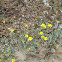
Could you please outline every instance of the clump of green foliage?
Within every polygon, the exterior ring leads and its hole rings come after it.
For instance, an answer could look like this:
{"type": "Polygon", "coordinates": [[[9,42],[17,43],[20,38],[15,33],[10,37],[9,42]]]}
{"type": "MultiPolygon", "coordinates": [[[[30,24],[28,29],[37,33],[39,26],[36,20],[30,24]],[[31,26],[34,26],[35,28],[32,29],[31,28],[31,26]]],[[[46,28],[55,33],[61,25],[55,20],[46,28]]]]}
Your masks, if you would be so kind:
{"type": "Polygon", "coordinates": [[[11,58],[15,56],[14,54],[16,49],[16,47],[20,49],[21,48],[22,48],[26,51],[23,52],[26,54],[28,53],[33,55],[36,54],[37,49],[35,49],[39,47],[40,44],[42,48],[42,46],[44,46],[52,48],[55,48],[55,50],[57,45],[56,42],[57,39],[62,37],[62,29],[60,27],[56,28],[58,27],[54,28],[55,25],[56,27],[55,23],[53,24],[46,22],[45,22],[41,19],[39,24],[37,23],[35,23],[34,27],[30,28],[30,27],[32,27],[27,25],[29,24],[25,25],[24,31],[22,32],[19,33],[21,34],[14,33],[14,30],[12,29],[9,35],[9,38],[3,37],[5,38],[1,38],[1,41],[0,41],[2,45],[2,47],[0,47],[0,51],[2,55],[3,53],[3,56],[0,56],[0,58],[8,59],[6,58],[10,57],[11,58]],[[37,26],[39,27],[36,27],[37,26]]]}

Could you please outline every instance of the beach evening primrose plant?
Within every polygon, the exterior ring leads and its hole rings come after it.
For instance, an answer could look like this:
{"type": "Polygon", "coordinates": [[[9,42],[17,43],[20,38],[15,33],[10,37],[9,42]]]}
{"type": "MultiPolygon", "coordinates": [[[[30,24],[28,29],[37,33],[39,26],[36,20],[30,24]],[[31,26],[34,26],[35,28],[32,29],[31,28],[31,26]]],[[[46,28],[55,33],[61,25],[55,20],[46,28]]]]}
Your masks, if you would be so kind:
{"type": "MultiPolygon", "coordinates": [[[[14,53],[17,50],[17,48],[20,49],[20,47],[25,50],[25,54],[28,54],[29,53],[29,54],[38,54],[36,53],[38,48],[38,47],[46,46],[46,47],[51,48],[52,47],[56,49],[58,49],[59,48],[59,46],[57,46],[55,41],[57,40],[57,38],[59,38],[61,36],[62,37],[62,34],[61,34],[62,32],[61,32],[62,30],[59,27],[57,28],[56,29],[54,27],[52,27],[52,24],[43,21],[43,23],[41,24],[41,27],[37,27],[39,24],[36,25],[36,28],[35,25],[34,26],[36,29],[34,29],[32,26],[33,29],[31,29],[30,30],[25,28],[23,29],[23,31],[20,32],[20,34],[17,33],[14,33],[14,29],[12,29],[10,28],[10,30],[11,31],[10,34],[8,38],[3,38],[1,39],[1,42],[6,45],[6,47],[5,46],[3,46],[4,47],[4,49],[3,48],[2,49],[0,47],[1,51],[3,53],[3,52],[6,52],[6,53],[4,53],[4,57],[10,57],[11,58],[11,57],[14,57],[15,54],[14,53]],[[47,29],[43,29],[47,27],[47,29]],[[48,28],[51,27],[52,29],[48,28]],[[31,37],[32,35],[33,37],[31,37]],[[44,24],[44,23],[46,23],[44,24]],[[53,30],[53,29],[55,29],[53,30]],[[25,33],[27,33],[25,34],[25,33]],[[15,48],[15,47],[17,47],[15,48]],[[48,46],[49,46],[49,47],[48,46]],[[15,49],[16,49],[16,50],[15,49]],[[30,52],[30,53],[29,52],[30,52]]],[[[12,62],[15,62],[15,59],[12,59],[12,62]]],[[[28,24],[25,25],[25,27],[27,27],[30,28],[28,27],[28,24]]],[[[37,24],[38,22],[36,22],[37,24]]],[[[39,23],[41,23],[40,21],[39,23]]],[[[55,25],[54,25],[55,26],[55,25]]],[[[4,61],[3,62],[4,62],[4,61]]]]}

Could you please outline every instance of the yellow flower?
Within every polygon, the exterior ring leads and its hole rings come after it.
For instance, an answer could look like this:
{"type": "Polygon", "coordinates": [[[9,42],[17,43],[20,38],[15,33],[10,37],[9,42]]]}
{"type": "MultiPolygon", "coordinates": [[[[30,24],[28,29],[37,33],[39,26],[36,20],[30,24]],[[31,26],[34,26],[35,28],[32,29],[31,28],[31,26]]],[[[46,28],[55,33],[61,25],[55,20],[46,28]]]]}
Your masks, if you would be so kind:
{"type": "Polygon", "coordinates": [[[59,47],[59,45],[57,45],[56,48],[57,50],[59,47]]]}
{"type": "Polygon", "coordinates": [[[15,59],[12,59],[12,62],[15,62],[15,59]]]}
{"type": "Polygon", "coordinates": [[[27,27],[29,25],[27,24],[24,26],[27,27]]]}
{"type": "Polygon", "coordinates": [[[2,22],[5,23],[5,21],[2,22]]]}
{"type": "Polygon", "coordinates": [[[42,27],[46,25],[43,23],[42,23],[41,27],[42,25],[42,27]]]}
{"type": "Polygon", "coordinates": [[[46,37],[42,35],[41,38],[42,38],[46,37]]]}
{"type": "Polygon", "coordinates": [[[6,52],[5,55],[6,56],[7,56],[6,52]]]}
{"type": "Polygon", "coordinates": [[[15,31],[13,30],[15,29],[11,29],[11,32],[15,31]]]}
{"type": "Polygon", "coordinates": [[[46,28],[46,25],[43,27],[46,28]]]}
{"type": "Polygon", "coordinates": [[[40,34],[41,35],[44,33],[41,31],[40,34]]]}
{"type": "Polygon", "coordinates": [[[40,25],[45,28],[46,28],[46,25],[43,23],[40,25]]]}
{"type": "Polygon", "coordinates": [[[52,24],[48,23],[48,26],[51,27],[52,27],[52,24]]]}
{"type": "Polygon", "coordinates": [[[26,34],[25,37],[28,37],[28,34],[26,34]]]}
{"type": "Polygon", "coordinates": [[[27,49],[30,50],[30,47],[27,49]]]}
{"type": "Polygon", "coordinates": [[[56,47],[57,50],[59,47],[56,47]]]}
{"type": "Polygon", "coordinates": [[[32,39],[32,37],[29,37],[28,40],[31,41],[32,39]]]}
{"type": "Polygon", "coordinates": [[[44,40],[47,40],[47,37],[44,37],[44,40]]]}

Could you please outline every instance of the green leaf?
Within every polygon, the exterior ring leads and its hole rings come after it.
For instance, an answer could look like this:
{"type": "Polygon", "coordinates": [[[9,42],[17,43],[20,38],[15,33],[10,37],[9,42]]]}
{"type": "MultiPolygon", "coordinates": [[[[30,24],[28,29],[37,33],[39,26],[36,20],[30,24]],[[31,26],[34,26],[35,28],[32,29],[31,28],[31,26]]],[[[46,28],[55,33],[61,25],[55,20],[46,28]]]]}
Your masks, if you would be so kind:
{"type": "Polygon", "coordinates": [[[3,38],[2,37],[1,42],[5,42],[5,39],[3,38]]]}

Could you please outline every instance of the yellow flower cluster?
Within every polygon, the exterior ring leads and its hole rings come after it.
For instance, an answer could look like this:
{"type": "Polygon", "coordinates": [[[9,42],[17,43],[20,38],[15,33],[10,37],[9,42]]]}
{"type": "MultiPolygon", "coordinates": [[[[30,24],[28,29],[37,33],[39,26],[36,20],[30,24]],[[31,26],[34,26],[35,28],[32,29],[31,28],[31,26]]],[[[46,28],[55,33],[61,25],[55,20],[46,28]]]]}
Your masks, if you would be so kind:
{"type": "Polygon", "coordinates": [[[26,35],[24,36],[29,38],[28,39],[28,41],[30,41],[34,38],[31,37],[28,37],[28,35],[27,33],[26,35]]]}
{"type": "MultiPolygon", "coordinates": [[[[42,27],[46,29],[47,26],[49,27],[52,27],[52,24],[48,23],[48,25],[46,26],[43,22],[41,25],[41,27],[42,27]]],[[[45,39],[43,40],[48,40],[48,38],[44,36],[42,30],[40,33],[41,36],[42,34],[41,38],[45,39]]]]}
{"type": "Polygon", "coordinates": [[[46,37],[42,35],[41,38],[43,38],[45,41],[48,40],[47,37],[46,37]]]}
{"type": "Polygon", "coordinates": [[[47,40],[47,37],[44,36],[42,31],[41,30],[40,35],[42,35],[41,38],[44,38],[42,39],[47,40]]]}
{"type": "Polygon", "coordinates": [[[40,25],[44,28],[46,28],[48,25],[48,27],[52,27],[52,23],[51,25],[49,22],[47,26],[43,23],[40,25]]]}
{"type": "Polygon", "coordinates": [[[42,35],[41,38],[44,38],[42,39],[47,40],[47,37],[44,36],[42,31],[41,30],[40,35],[42,35]]]}
{"type": "Polygon", "coordinates": [[[12,62],[15,62],[15,59],[12,59],[12,62]]]}
{"type": "Polygon", "coordinates": [[[48,27],[52,27],[52,24],[48,23],[48,27]]]}
{"type": "Polygon", "coordinates": [[[45,41],[48,40],[47,37],[46,37],[42,35],[41,38],[43,38],[45,41]]]}
{"type": "Polygon", "coordinates": [[[44,28],[46,28],[46,25],[43,23],[40,25],[44,28]]]}

